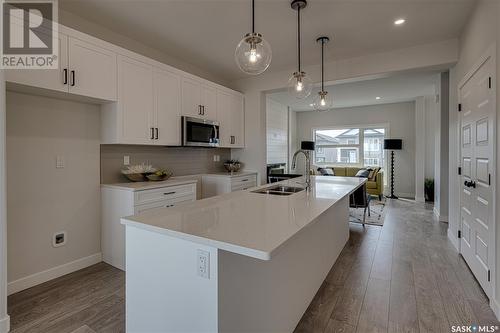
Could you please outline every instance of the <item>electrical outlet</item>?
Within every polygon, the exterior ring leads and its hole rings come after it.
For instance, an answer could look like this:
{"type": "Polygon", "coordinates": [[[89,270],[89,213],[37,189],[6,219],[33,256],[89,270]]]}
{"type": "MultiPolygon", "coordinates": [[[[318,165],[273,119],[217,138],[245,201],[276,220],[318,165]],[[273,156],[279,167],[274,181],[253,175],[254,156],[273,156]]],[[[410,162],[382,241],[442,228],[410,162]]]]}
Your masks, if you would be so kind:
{"type": "Polygon", "coordinates": [[[65,231],[61,232],[58,232],[54,234],[53,233],[52,243],[53,247],[59,247],[65,245],[67,240],[66,233],[65,231]]]}
{"type": "Polygon", "coordinates": [[[65,160],[63,156],[56,156],[56,168],[65,168],[65,160]]]}
{"type": "Polygon", "coordinates": [[[201,250],[197,250],[197,275],[201,277],[206,279],[210,279],[210,253],[207,251],[201,250]]]}
{"type": "Polygon", "coordinates": [[[123,165],[126,166],[130,165],[130,156],[124,156],[123,159],[123,165]]]}

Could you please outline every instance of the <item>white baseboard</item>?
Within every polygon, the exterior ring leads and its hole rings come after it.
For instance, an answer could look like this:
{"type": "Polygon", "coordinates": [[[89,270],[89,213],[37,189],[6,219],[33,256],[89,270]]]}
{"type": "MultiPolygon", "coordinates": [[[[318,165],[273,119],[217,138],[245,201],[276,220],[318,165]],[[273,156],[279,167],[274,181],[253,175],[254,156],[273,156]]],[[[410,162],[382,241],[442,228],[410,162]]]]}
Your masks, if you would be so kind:
{"type": "Polygon", "coordinates": [[[37,285],[70,273],[87,267],[93,265],[102,261],[102,253],[97,253],[90,256],[79,259],[62,265],[54,267],[44,271],[36,273],[8,283],[8,295],[10,295],[23,290],[37,285]]]}
{"type": "Polygon", "coordinates": [[[415,199],[415,194],[413,193],[397,192],[395,192],[395,195],[398,197],[402,198],[406,198],[415,199]]]}
{"type": "Polygon", "coordinates": [[[448,228],[447,233],[448,238],[456,250],[459,251],[459,247],[458,238],[452,232],[450,228],[448,228]]]}
{"type": "Polygon", "coordinates": [[[500,306],[498,302],[494,299],[490,299],[489,306],[490,304],[490,307],[494,313],[498,321],[499,319],[500,321],[500,306]]]}
{"type": "Polygon", "coordinates": [[[0,333],[8,333],[10,330],[10,319],[9,315],[5,315],[7,316],[0,320],[0,333]]]}

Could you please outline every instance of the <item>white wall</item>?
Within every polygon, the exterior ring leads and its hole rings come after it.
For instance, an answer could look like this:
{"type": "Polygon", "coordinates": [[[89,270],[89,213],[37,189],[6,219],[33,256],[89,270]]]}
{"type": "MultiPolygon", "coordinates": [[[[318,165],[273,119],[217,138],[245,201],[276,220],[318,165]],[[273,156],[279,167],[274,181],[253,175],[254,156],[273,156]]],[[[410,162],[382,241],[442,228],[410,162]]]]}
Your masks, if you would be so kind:
{"type": "Polygon", "coordinates": [[[4,71],[0,70],[0,333],[5,333],[9,331],[9,317],[7,314],[7,224],[6,201],[6,147],[5,143],[6,123],[5,86],[4,71]]]}
{"type": "MultiPolygon", "coordinates": [[[[454,39],[445,41],[390,51],[353,58],[325,63],[325,79],[328,83],[341,82],[369,77],[373,77],[410,70],[448,68],[458,59],[458,41],[454,39]]],[[[266,151],[265,146],[266,142],[265,138],[266,104],[265,92],[272,92],[285,87],[290,73],[295,70],[291,68],[280,72],[271,72],[237,81],[232,84],[233,88],[243,92],[245,96],[245,122],[246,148],[233,152],[233,157],[243,161],[249,169],[259,171],[261,175],[261,180],[265,180],[266,151]]],[[[303,69],[313,78],[320,79],[320,65],[307,66],[303,69]]]]}
{"type": "MultiPolygon", "coordinates": [[[[500,62],[497,57],[500,53],[500,24],[497,23],[500,16],[500,5],[498,1],[492,0],[480,0],[477,5],[468,22],[460,38],[459,45],[459,60],[456,66],[450,73],[450,79],[449,138],[449,176],[449,191],[450,195],[449,206],[449,230],[448,235],[454,244],[458,244],[457,233],[459,222],[459,205],[458,194],[460,190],[459,178],[457,174],[458,160],[458,132],[457,93],[458,83],[488,49],[496,44],[497,60],[497,105],[500,94],[500,86],[498,82],[500,78],[500,62]]],[[[496,266],[495,279],[496,285],[495,298],[491,303],[498,319],[500,316],[500,277],[500,258],[498,254],[500,247],[500,222],[498,208],[495,218],[496,232],[496,266]]],[[[500,164],[496,161],[496,207],[500,207],[500,196],[498,192],[500,188],[500,164]]],[[[500,156],[500,136],[497,135],[497,156],[500,156]]],[[[500,118],[497,111],[497,133],[500,128],[500,118]]]]}
{"type": "Polygon", "coordinates": [[[100,112],[99,106],[11,92],[7,92],[7,156],[8,178],[7,184],[8,226],[8,270],[9,290],[12,283],[22,284],[21,279],[43,271],[100,253],[100,180],[99,176],[100,112]],[[67,231],[67,245],[57,248],[52,247],[52,234],[60,231],[67,231]],[[65,160],[66,168],[56,169],[56,155],[62,156],[65,160]]]}
{"type": "Polygon", "coordinates": [[[449,135],[448,125],[449,107],[449,74],[446,72],[439,75],[436,87],[436,95],[439,96],[437,106],[435,121],[434,150],[435,154],[434,163],[434,176],[435,180],[434,187],[435,192],[434,213],[440,221],[448,222],[448,187],[449,149],[448,145],[449,135]]]}
{"type": "MultiPolygon", "coordinates": [[[[326,112],[297,112],[297,132],[298,140],[312,140],[312,130],[319,127],[364,125],[379,124],[389,124],[389,136],[392,138],[399,138],[403,140],[403,151],[395,151],[395,189],[396,195],[407,197],[415,197],[415,102],[408,102],[404,103],[384,104],[368,106],[338,109],[326,112]]],[[[388,172],[384,172],[384,177],[388,177],[388,172]]],[[[385,158],[390,158],[387,153],[385,158]]]]}
{"type": "Polygon", "coordinates": [[[288,116],[288,107],[277,102],[267,96],[266,115],[266,127],[267,149],[267,164],[282,163],[288,163],[288,127],[289,123],[288,116]]]}

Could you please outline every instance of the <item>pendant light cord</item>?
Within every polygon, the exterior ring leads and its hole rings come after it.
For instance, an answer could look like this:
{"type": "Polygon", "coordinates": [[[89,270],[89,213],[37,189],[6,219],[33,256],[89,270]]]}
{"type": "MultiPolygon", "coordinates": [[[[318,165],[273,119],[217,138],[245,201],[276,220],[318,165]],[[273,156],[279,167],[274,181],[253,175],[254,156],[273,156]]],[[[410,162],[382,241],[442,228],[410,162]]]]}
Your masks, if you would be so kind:
{"type": "Polygon", "coordinates": [[[298,18],[298,71],[300,74],[301,70],[301,36],[300,31],[301,33],[300,26],[300,9],[301,11],[300,5],[297,10],[298,18]]]}
{"type": "Polygon", "coordinates": [[[322,50],[321,61],[322,65],[321,66],[321,75],[322,87],[321,89],[323,93],[324,91],[324,44],[325,42],[323,38],[321,41],[321,52],[322,50]]]}
{"type": "Polygon", "coordinates": [[[255,0],[252,0],[252,33],[255,33],[255,0]]]}

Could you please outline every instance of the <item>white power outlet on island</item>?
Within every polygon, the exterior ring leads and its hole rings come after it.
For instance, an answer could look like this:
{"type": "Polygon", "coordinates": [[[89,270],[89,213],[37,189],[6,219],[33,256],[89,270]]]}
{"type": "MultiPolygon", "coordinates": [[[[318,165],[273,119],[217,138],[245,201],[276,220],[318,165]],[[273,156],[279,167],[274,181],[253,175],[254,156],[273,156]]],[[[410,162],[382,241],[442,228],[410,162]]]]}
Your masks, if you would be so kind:
{"type": "Polygon", "coordinates": [[[210,270],[209,272],[210,264],[210,253],[207,251],[201,250],[197,250],[197,275],[201,277],[206,279],[210,279],[210,270]]]}
{"type": "Polygon", "coordinates": [[[215,162],[219,162],[220,160],[220,155],[213,155],[213,161],[215,162]]]}
{"type": "Polygon", "coordinates": [[[123,165],[126,166],[130,165],[130,156],[124,156],[123,159],[123,165]]]}

